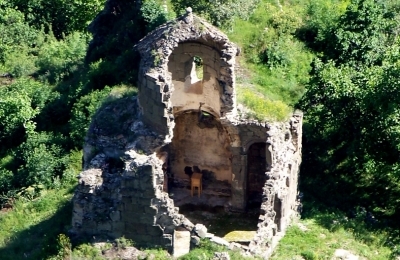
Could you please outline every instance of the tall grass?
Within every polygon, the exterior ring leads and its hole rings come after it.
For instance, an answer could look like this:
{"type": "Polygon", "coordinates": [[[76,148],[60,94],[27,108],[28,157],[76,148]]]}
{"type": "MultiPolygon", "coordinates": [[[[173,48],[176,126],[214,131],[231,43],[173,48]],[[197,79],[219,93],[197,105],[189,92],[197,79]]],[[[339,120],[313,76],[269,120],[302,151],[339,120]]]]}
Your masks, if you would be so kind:
{"type": "Polygon", "coordinates": [[[4,260],[33,259],[45,259],[52,255],[57,254],[57,236],[62,233],[67,233],[72,214],[71,200],[72,196],[71,190],[73,186],[70,186],[55,190],[46,190],[42,192],[41,196],[35,199],[31,200],[24,198],[17,199],[13,205],[13,209],[9,212],[0,212],[0,259],[4,260]]]}
{"type": "Polygon", "coordinates": [[[245,69],[238,71],[238,90],[239,96],[238,101],[248,107],[254,112],[252,116],[258,119],[284,120],[290,111],[289,107],[293,107],[303,94],[308,80],[308,75],[313,54],[294,36],[297,29],[302,26],[305,9],[305,1],[282,1],[280,6],[276,1],[263,0],[248,20],[236,19],[233,31],[228,33],[229,38],[241,47],[242,53],[239,59],[240,66],[245,69]]]}

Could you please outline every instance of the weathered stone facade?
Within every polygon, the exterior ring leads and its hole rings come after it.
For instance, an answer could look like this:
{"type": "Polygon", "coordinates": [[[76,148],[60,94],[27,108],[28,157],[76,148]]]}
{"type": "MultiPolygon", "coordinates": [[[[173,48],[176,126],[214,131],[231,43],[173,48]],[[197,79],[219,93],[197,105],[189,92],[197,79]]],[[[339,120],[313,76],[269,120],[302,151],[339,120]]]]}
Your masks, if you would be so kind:
{"type": "Polygon", "coordinates": [[[213,206],[222,206],[229,211],[243,211],[254,206],[261,207],[257,234],[247,249],[248,253],[268,257],[297,210],[297,183],[299,167],[301,160],[301,139],[302,113],[295,113],[287,123],[268,123],[242,119],[236,109],[235,77],[234,72],[235,58],[239,52],[226,36],[208,23],[189,12],[185,15],[161,26],[148,35],[135,46],[141,55],[141,59],[138,83],[139,89],[138,97],[123,100],[125,105],[110,105],[99,111],[91,126],[84,149],[85,170],[80,174],[79,184],[74,197],[74,210],[72,222],[72,232],[81,235],[103,235],[116,238],[122,236],[132,239],[139,245],[159,245],[172,251],[175,231],[191,231],[192,241],[198,241],[194,224],[181,214],[175,204],[182,204],[186,200],[179,201],[177,195],[172,200],[168,191],[172,188],[183,197],[188,191],[183,188],[190,182],[189,176],[193,172],[203,172],[204,191],[197,203],[203,203],[213,206]],[[120,111],[106,123],[102,122],[102,114],[120,111]],[[201,80],[196,73],[196,62],[199,58],[202,62],[201,80]]]}

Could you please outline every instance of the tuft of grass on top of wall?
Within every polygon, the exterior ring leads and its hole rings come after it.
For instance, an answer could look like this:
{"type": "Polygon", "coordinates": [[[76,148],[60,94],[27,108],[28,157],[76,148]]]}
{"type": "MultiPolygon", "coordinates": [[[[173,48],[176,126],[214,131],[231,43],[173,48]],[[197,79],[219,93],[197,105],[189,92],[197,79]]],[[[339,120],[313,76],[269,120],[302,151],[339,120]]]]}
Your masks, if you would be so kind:
{"type": "Polygon", "coordinates": [[[246,107],[251,110],[246,113],[248,117],[257,119],[263,121],[284,121],[288,119],[292,108],[287,105],[283,102],[279,100],[272,100],[265,97],[247,88],[238,89],[238,102],[243,104],[246,107]]]}

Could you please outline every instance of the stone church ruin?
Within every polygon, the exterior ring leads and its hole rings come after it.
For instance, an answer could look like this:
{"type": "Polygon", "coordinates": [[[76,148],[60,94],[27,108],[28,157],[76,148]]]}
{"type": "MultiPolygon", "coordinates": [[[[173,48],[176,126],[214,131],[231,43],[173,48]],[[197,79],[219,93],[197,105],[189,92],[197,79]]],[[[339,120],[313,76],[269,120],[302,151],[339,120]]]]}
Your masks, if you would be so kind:
{"type": "Polygon", "coordinates": [[[295,113],[287,123],[266,123],[242,118],[237,111],[235,85],[235,59],[239,52],[236,46],[228,40],[227,36],[188,10],[186,14],[157,28],[140,41],[135,47],[141,56],[138,84],[139,92],[137,97],[125,98],[118,104],[107,105],[99,110],[90,127],[84,148],[84,170],[80,175],[73,201],[72,232],[77,235],[103,236],[114,238],[123,236],[134,241],[138,245],[157,245],[174,252],[175,242],[181,235],[188,236],[192,246],[198,242],[198,237],[205,237],[198,230],[198,223],[193,223],[181,213],[179,207],[189,204],[209,208],[219,207],[228,212],[243,212],[255,208],[259,210],[257,233],[248,246],[239,247],[249,254],[269,257],[297,210],[297,183],[299,167],[301,160],[301,139],[302,113],[295,113]],[[200,183],[191,196],[191,181],[198,178],[200,183]]]}

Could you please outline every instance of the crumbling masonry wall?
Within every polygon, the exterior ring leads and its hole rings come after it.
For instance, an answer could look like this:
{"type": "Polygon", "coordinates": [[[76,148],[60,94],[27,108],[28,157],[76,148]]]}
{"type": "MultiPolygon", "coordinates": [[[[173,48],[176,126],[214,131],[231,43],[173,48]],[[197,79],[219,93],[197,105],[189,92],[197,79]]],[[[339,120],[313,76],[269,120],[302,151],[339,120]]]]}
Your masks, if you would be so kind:
{"type": "Polygon", "coordinates": [[[242,118],[236,107],[234,65],[238,50],[223,33],[189,11],[185,15],[156,29],[139,42],[135,47],[141,54],[140,68],[138,81],[139,91],[138,97],[124,99],[114,104],[109,104],[99,110],[90,127],[84,149],[85,167],[79,178],[79,184],[75,192],[72,225],[72,232],[77,235],[102,236],[112,238],[123,236],[132,239],[139,245],[159,245],[171,251],[174,245],[174,232],[184,230],[191,232],[191,244],[196,245],[199,236],[192,223],[181,214],[168,193],[168,178],[188,179],[184,172],[186,166],[197,166],[215,173],[217,179],[230,184],[230,196],[225,206],[226,211],[245,211],[253,200],[261,206],[257,234],[249,246],[241,249],[249,253],[269,257],[297,210],[297,183],[299,167],[301,160],[301,135],[302,113],[295,113],[288,122],[260,122],[242,118]],[[200,57],[203,62],[202,80],[195,76],[195,57],[200,57]],[[262,185],[253,183],[265,179],[262,185]]]}

